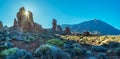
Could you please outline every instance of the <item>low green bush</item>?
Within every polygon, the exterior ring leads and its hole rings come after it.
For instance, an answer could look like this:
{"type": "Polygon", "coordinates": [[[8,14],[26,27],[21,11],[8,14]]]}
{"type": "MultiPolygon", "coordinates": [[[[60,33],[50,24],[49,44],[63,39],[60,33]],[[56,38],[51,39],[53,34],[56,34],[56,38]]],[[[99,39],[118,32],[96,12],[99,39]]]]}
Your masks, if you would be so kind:
{"type": "Polygon", "coordinates": [[[11,48],[9,49],[4,50],[0,53],[0,57],[1,55],[2,57],[15,54],[17,52],[16,48],[11,48]]]}
{"type": "Polygon", "coordinates": [[[73,52],[73,56],[81,56],[82,54],[82,49],[78,47],[74,47],[73,50],[72,54],[73,52]]]}
{"type": "Polygon", "coordinates": [[[49,40],[45,43],[53,45],[60,47],[62,47],[64,44],[64,42],[58,39],[53,39],[49,40]]]}

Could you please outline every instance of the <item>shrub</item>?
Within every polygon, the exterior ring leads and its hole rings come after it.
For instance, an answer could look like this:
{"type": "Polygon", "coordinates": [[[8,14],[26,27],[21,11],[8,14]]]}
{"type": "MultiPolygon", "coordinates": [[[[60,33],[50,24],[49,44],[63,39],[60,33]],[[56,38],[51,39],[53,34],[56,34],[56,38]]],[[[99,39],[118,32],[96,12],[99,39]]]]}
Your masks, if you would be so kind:
{"type": "Polygon", "coordinates": [[[82,54],[82,49],[77,47],[74,47],[72,52],[72,56],[81,56],[82,54]]]}
{"type": "Polygon", "coordinates": [[[107,49],[107,55],[111,55],[115,52],[114,51],[113,49],[109,49],[108,51],[107,49]]]}
{"type": "Polygon", "coordinates": [[[27,40],[33,41],[34,39],[35,41],[35,37],[31,36],[28,36],[27,40]]]}
{"type": "Polygon", "coordinates": [[[90,57],[92,56],[88,57],[88,59],[98,59],[95,57],[90,57]]]}
{"type": "Polygon", "coordinates": [[[33,53],[27,52],[26,52],[24,56],[24,59],[33,59],[32,54],[33,53]]]}
{"type": "Polygon", "coordinates": [[[90,51],[86,51],[86,55],[89,56],[93,56],[92,52],[90,51]]]}
{"type": "Polygon", "coordinates": [[[73,45],[69,44],[64,44],[63,47],[66,48],[73,48],[73,45]]]}
{"type": "Polygon", "coordinates": [[[106,52],[107,51],[105,47],[99,46],[92,46],[91,50],[93,51],[100,52],[106,52]]]}
{"type": "Polygon", "coordinates": [[[32,53],[22,49],[17,49],[17,53],[14,55],[17,56],[18,59],[33,59],[32,53]]]}
{"type": "Polygon", "coordinates": [[[86,55],[87,50],[85,49],[87,48],[82,48],[82,50],[81,50],[83,55],[86,55]]]}
{"type": "Polygon", "coordinates": [[[10,41],[12,40],[8,37],[5,37],[6,41],[10,41]]]}
{"type": "Polygon", "coordinates": [[[37,57],[41,59],[71,59],[69,54],[64,52],[59,48],[58,47],[47,44],[46,45],[42,45],[37,49],[36,49],[34,53],[35,57],[37,57]]]}
{"type": "Polygon", "coordinates": [[[3,50],[0,54],[0,56],[4,59],[33,59],[32,54],[32,53],[26,51],[26,50],[15,48],[11,48],[9,49],[3,50]]]}
{"type": "Polygon", "coordinates": [[[116,48],[114,52],[116,53],[114,54],[118,54],[116,55],[120,56],[120,47],[119,47],[117,48],[116,48]]]}
{"type": "Polygon", "coordinates": [[[15,54],[17,50],[15,49],[17,48],[9,48],[11,49],[7,49],[1,52],[0,54],[2,57],[15,54]]]}
{"type": "Polygon", "coordinates": [[[36,49],[34,53],[36,55],[34,56],[41,57],[43,54],[44,56],[49,49],[50,49],[51,45],[47,44],[45,45],[41,45],[40,47],[36,49]]]}
{"type": "Polygon", "coordinates": [[[114,42],[110,42],[109,45],[111,48],[115,48],[120,47],[120,43],[114,42]]]}
{"type": "Polygon", "coordinates": [[[9,42],[4,42],[3,46],[8,47],[6,48],[11,48],[15,45],[13,43],[9,42]]]}
{"type": "Polygon", "coordinates": [[[0,52],[3,50],[10,48],[11,48],[15,45],[13,43],[9,42],[0,42],[0,52]]]}
{"type": "Polygon", "coordinates": [[[68,53],[71,54],[72,54],[73,46],[70,44],[64,44],[63,47],[62,51],[63,49],[63,51],[68,53]]]}
{"type": "Polygon", "coordinates": [[[54,45],[60,47],[62,47],[64,44],[64,42],[58,39],[50,39],[52,40],[48,40],[47,43],[48,44],[54,45]]]}
{"type": "Polygon", "coordinates": [[[0,52],[6,49],[7,49],[7,47],[2,45],[0,45],[0,52]]]}
{"type": "Polygon", "coordinates": [[[98,55],[98,59],[108,59],[107,55],[104,53],[99,53],[98,55]]]}
{"type": "Polygon", "coordinates": [[[73,47],[77,47],[81,48],[81,45],[79,43],[75,43],[74,42],[73,47]]]}

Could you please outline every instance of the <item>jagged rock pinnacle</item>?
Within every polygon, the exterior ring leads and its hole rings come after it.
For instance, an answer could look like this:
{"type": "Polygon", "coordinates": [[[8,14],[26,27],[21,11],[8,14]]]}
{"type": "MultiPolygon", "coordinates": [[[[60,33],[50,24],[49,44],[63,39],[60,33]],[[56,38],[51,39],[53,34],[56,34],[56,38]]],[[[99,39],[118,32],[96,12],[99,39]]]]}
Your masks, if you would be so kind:
{"type": "Polygon", "coordinates": [[[1,21],[0,22],[0,29],[2,29],[3,25],[1,21]]]}
{"type": "Polygon", "coordinates": [[[21,7],[18,12],[17,15],[17,19],[18,20],[14,19],[14,23],[13,27],[15,28],[15,27],[19,29],[20,31],[29,32],[41,32],[45,30],[41,27],[42,26],[36,23],[34,23],[33,15],[32,12],[28,11],[26,11],[24,7],[21,7]]]}

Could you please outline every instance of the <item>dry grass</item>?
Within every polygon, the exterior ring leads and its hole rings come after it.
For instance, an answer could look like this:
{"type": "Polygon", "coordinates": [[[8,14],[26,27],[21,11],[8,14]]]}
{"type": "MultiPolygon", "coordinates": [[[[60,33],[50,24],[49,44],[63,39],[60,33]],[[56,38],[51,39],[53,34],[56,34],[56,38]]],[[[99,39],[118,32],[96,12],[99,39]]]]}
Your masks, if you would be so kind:
{"type": "Polygon", "coordinates": [[[74,40],[81,43],[85,43],[93,45],[97,45],[108,44],[110,42],[119,42],[120,44],[120,36],[109,35],[103,36],[84,36],[86,37],[72,35],[64,35],[66,36],[61,36],[61,38],[69,40],[74,40]]]}

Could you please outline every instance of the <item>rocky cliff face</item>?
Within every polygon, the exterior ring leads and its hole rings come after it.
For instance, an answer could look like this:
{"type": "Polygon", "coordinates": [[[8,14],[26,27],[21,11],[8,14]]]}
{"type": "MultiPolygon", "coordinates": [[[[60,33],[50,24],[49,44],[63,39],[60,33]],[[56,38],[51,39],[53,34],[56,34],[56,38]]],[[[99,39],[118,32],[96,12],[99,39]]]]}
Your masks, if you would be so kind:
{"type": "Polygon", "coordinates": [[[17,19],[18,20],[14,19],[14,24],[12,28],[12,29],[17,30],[19,30],[23,32],[43,32],[45,30],[41,27],[42,26],[36,23],[34,23],[33,15],[32,12],[28,11],[25,10],[24,7],[21,7],[18,13],[17,14],[17,19]]]}

